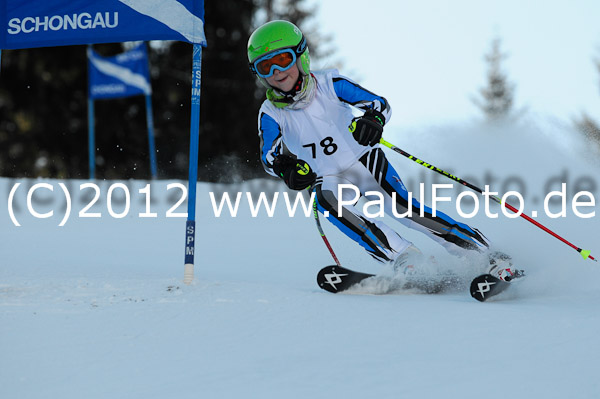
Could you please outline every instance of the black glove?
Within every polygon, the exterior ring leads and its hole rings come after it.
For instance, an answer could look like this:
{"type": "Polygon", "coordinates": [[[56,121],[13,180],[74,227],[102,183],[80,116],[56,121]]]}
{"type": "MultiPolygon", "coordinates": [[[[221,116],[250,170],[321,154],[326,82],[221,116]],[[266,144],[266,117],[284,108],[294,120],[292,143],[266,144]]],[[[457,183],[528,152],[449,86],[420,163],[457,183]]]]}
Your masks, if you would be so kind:
{"type": "Polygon", "coordinates": [[[311,169],[308,163],[300,159],[297,159],[288,155],[283,154],[276,157],[273,162],[273,168],[272,168],[276,175],[280,176],[288,187],[293,190],[302,190],[310,186],[315,182],[316,174],[311,169]]]}
{"type": "Polygon", "coordinates": [[[380,141],[383,131],[383,126],[385,122],[385,117],[379,112],[375,110],[367,110],[364,115],[353,119],[349,127],[350,132],[352,132],[354,139],[360,144],[364,146],[368,145],[373,146],[380,141]]]}

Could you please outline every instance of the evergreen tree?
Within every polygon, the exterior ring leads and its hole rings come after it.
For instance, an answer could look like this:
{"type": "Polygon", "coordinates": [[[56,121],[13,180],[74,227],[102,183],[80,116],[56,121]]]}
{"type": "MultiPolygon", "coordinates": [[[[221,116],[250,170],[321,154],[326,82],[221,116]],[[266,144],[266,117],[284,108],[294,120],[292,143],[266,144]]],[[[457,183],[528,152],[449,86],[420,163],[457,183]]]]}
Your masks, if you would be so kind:
{"type": "Polygon", "coordinates": [[[484,56],[488,67],[487,76],[487,85],[479,90],[481,97],[480,99],[473,99],[474,103],[481,109],[488,121],[498,121],[507,118],[511,113],[514,103],[514,95],[515,85],[509,82],[506,74],[502,69],[502,61],[507,58],[507,55],[501,51],[501,40],[497,38],[492,41],[490,52],[484,56]]]}
{"type": "Polygon", "coordinates": [[[586,114],[583,114],[582,118],[576,121],[576,127],[589,141],[595,145],[597,149],[600,149],[600,127],[597,122],[586,114]]]}
{"type": "Polygon", "coordinates": [[[34,177],[39,176],[73,178],[87,178],[87,139],[86,50],[85,46],[72,46],[68,47],[44,48],[21,50],[2,50],[2,78],[0,82],[0,160],[0,176],[15,177],[34,177]]]}
{"type": "MultiPolygon", "coordinates": [[[[600,124],[595,120],[587,114],[583,113],[582,117],[575,121],[576,128],[583,133],[586,138],[592,143],[594,143],[597,149],[600,150],[600,124]]],[[[599,73],[600,73],[600,58],[594,61],[594,62],[599,73]]]]}

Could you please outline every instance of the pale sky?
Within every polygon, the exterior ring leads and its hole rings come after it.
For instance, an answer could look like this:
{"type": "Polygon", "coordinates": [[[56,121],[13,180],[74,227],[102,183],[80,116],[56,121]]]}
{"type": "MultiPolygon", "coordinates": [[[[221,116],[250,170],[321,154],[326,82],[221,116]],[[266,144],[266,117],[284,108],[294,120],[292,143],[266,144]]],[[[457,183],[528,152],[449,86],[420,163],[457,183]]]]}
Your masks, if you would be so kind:
{"type": "Polygon", "coordinates": [[[497,36],[502,38],[502,50],[510,56],[502,64],[510,79],[516,86],[515,99],[517,108],[527,107],[529,115],[554,117],[567,122],[585,112],[600,121],[600,74],[592,61],[600,58],[600,0],[546,1],[514,0],[492,1],[460,0],[449,1],[435,0],[321,0],[317,20],[322,34],[332,34],[337,52],[333,59],[314,62],[316,67],[331,66],[336,57],[344,62],[341,73],[357,81],[368,89],[387,98],[393,109],[392,125],[397,126],[450,123],[481,118],[481,112],[470,100],[485,83],[486,65],[483,56],[489,51],[492,39],[497,36]]]}

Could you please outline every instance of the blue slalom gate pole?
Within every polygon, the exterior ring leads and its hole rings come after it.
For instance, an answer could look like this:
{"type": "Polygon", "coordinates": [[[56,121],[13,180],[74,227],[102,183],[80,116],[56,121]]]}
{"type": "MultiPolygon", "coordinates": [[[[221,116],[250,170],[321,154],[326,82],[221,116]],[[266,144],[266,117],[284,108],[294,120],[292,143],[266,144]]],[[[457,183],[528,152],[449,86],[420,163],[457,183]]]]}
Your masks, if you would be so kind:
{"type": "Polygon", "coordinates": [[[200,116],[201,67],[202,46],[194,43],[193,48],[192,75],[191,112],[190,143],[189,168],[188,191],[188,217],[186,223],[185,259],[184,280],[184,284],[191,284],[194,276],[195,225],[196,199],[196,192],[198,169],[199,126],[200,116]]]}
{"type": "MultiPolygon", "coordinates": [[[[88,145],[89,179],[91,180],[95,179],[95,122],[94,101],[91,96],[89,85],[90,79],[89,61],[88,62],[88,128],[88,145]]],[[[87,47],[86,53],[89,60],[89,53],[92,51],[92,46],[90,43],[87,47]]]]}
{"type": "Polygon", "coordinates": [[[149,151],[150,165],[151,175],[153,179],[157,179],[157,163],[155,147],[154,130],[153,114],[152,107],[151,95],[146,95],[146,105],[147,127],[148,131],[149,151]]]}

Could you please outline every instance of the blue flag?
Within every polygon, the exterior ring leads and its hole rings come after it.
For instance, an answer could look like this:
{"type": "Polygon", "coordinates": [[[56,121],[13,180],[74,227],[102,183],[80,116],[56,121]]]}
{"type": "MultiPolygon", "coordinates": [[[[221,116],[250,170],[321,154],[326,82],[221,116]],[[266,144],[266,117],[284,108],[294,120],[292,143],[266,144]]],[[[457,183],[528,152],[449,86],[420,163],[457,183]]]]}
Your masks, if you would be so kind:
{"type": "Polygon", "coordinates": [[[178,40],[206,46],[204,31],[204,0],[19,0],[0,0],[0,49],[12,49],[112,42],[159,40],[178,40]]]}
{"type": "Polygon", "coordinates": [[[147,53],[145,44],[142,43],[136,47],[117,56],[109,57],[103,57],[99,55],[91,48],[88,49],[89,75],[89,96],[93,99],[104,99],[125,97],[137,95],[151,95],[151,89],[147,53]]]}

